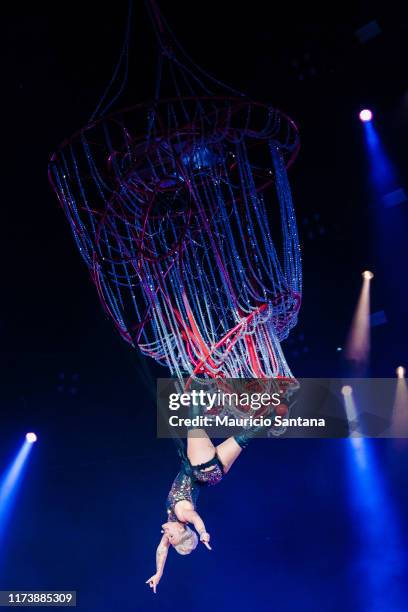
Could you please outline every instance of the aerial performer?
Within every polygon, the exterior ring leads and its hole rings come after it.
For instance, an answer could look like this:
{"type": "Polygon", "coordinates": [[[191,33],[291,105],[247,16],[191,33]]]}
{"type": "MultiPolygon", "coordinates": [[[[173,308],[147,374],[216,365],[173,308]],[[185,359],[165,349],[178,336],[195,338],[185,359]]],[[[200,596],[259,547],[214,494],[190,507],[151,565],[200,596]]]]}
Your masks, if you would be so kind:
{"type": "MultiPolygon", "coordinates": [[[[295,381],[280,345],[296,324],[301,300],[301,265],[298,235],[287,170],[298,154],[299,142],[297,127],[287,115],[267,104],[259,103],[221,83],[194,63],[177,42],[154,0],[145,0],[157,41],[159,74],[153,100],[116,111],[110,110],[125,86],[125,81],[119,86],[119,93],[107,102],[109,87],[87,125],[62,143],[50,159],[49,176],[106,313],[126,343],[168,368],[169,374],[180,381],[231,379],[272,379],[283,382],[295,381]]],[[[188,523],[196,528],[203,543],[209,548],[209,537],[195,507],[197,491],[204,485],[216,484],[231,466],[250,438],[260,432],[251,428],[238,437],[230,437],[215,448],[204,430],[187,436],[187,451],[167,501],[168,518],[158,552],[158,573],[148,581],[155,591],[169,545],[184,555],[193,550],[198,540],[188,523]]],[[[131,9],[121,59],[127,65],[131,9]]]]}
{"type": "MultiPolygon", "coordinates": [[[[162,576],[170,545],[181,555],[187,555],[194,551],[199,541],[211,551],[210,535],[207,531],[204,521],[197,511],[197,502],[201,489],[218,484],[231,468],[238,457],[252,439],[268,430],[268,426],[260,425],[247,428],[242,434],[231,436],[216,446],[212,442],[205,429],[194,426],[188,427],[187,440],[187,451],[181,453],[182,461],[180,470],[174,480],[166,500],[167,520],[162,526],[162,536],[156,551],[156,572],[146,581],[156,594],[158,584],[162,576]]],[[[279,388],[283,399],[290,406],[296,385],[289,383],[279,388]]],[[[197,406],[190,409],[190,415],[192,419],[202,413],[201,407],[197,406]]],[[[279,408],[288,405],[280,403],[279,408]]],[[[268,409],[267,414],[273,412],[268,409]]]]}

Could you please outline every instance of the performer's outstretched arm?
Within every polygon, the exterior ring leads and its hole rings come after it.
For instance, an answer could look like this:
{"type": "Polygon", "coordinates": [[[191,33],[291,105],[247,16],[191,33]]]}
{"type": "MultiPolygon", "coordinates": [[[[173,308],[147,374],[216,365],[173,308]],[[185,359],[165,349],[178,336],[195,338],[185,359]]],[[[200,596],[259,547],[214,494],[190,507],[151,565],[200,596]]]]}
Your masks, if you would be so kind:
{"type": "Polygon", "coordinates": [[[153,590],[156,594],[156,589],[159,582],[162,576],[167,557],[169,547],[170,543],[166,535],[163,536],[157,548],[156,553],[156,573],[150,578],[146,581],[153,590]]]}
{"type": "Polygon", "coordinates": [[[210,550],[212,550],[209,544],[210,538],[210,534],[206,530],[204,522],[200,516],[196,511],[191,509],[192,510],[183,510],[183,520],[193,524],[200,537],[200,541],[210,550]]]}

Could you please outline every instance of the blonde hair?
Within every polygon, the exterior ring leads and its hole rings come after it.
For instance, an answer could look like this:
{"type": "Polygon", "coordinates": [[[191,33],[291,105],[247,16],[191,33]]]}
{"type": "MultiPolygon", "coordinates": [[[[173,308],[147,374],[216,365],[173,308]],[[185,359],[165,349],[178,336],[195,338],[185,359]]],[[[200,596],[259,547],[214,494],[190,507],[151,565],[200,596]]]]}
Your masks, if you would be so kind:
{"type": "Polygon", "coordinates": [[[185,527],[185,531],[177,545],[174,545],[175,550],[181,555],[185,555],[189,554],[197,547],[198,543],[198,538],[196,533],[190,527],[186,525],[185,527]]]}

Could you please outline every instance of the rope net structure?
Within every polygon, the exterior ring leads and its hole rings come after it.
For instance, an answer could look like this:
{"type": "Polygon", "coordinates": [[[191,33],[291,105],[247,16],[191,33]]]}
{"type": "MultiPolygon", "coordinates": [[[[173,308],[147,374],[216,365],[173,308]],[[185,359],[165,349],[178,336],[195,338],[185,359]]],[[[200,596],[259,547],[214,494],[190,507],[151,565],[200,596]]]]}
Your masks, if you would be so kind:
{"type": "Polygon", "coordinates": [[[62,144],[50,160],[49,175],[104,308],[124,340],[164,366],[176,377],[227,378],[292,377],[280,345],[296,322],[301,300],[301,269],[299,241],[287,170],[297,155],[299,144],[297,127],[285,114],[268,105],[257,103],[219,83],[182,55],[182,59],[172,50],[175,44],[154,2],[148,4],[159,41],[160,79],[166,64],[175,95],[161,99],[159,84],[153,101],[97,117],[62,144]]]}

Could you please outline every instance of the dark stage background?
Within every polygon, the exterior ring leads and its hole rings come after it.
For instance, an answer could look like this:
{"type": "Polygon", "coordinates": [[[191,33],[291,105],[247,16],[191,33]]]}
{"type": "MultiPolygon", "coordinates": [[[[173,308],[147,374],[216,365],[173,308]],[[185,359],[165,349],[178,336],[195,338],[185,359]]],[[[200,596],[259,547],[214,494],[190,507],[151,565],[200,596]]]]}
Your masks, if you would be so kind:
{"type": "MultiPolygon", "coordinates": [[[[28,430],[38,434],[0,557],[0,589],[78,590],[79,609],[89,612],[186,609],[199,611],[218,608],[312,612],[349,610],[401,612],[407,608],[400,596],[408,574],[400,570],[375,599],[365,585],[366,567],[359,559],[359,525],[349,501],[346,440],[260,440],[252,444],[220,487],[205,493],[199,503],[213,540],[214,551],[201,550],[186,558],[170,552],[167,569],[155,596],[143,582],[154,573],[154,558],[164,514],[164,499],[179,464],[171,441],[157,439],[153,380],[167,371],[145,361],[150,377],[104,315],[60,207],[46,180],[47,159],[62,139],[87,122],[111,76],[120,49],[126,18],[127,2],[83,4],[55,3],[48,9],[36,5],[4,12],[0,29],[4,45],[2,78],[4,177],[2,183],[2,293],[0,323],[2,346],[0,401],[0,470],[5,470],[28,430]]],[[[372,329],[371,376],[392,377],[399,364],[407,366],[407,237],[399,216],[407,213],[407,204],[388,209],[383,231],[388,238],[385,258],[373,231],[375,209],[369,195],[367,163],[358,111],[367,106],[374,109],[379,135],[406,191],[407,181],[408,84],[406,77],[408,22],[391,2],[379,12],[370,4],[301,13],[256,0],[244,5],[209,0],[205,3],[160,3],[178,38],[196,61],[225,82],[289,113],[300,129],[302,149],[290,173],[303,251],[304,293],[299,323],[282,347],[296,377],[340,376],[343,371],[341,352],[360,290],[362,269],[373,269],[372,311],[385,311],[387,323],[372,329]],[[366,44],[359,43],[354,31],[375,18],[383,31],[366,44]]],[[[122,105],[152,97],[155,63],[152,33],[141,3],[135,0],[130,77],[122,105]]],[[[376,441],[371,445],[385,489],[401,518],[401,537],[407,541],[407,441],[376,441]]]]}

